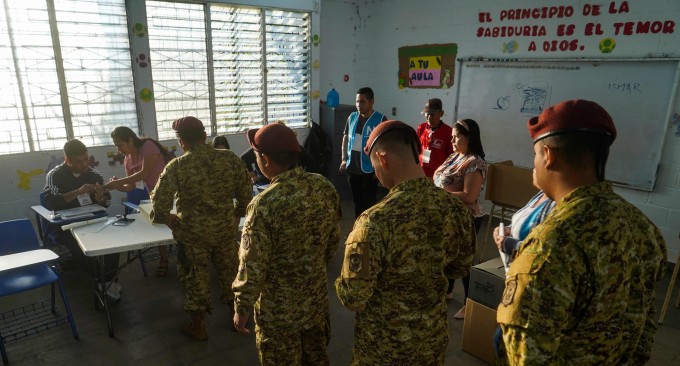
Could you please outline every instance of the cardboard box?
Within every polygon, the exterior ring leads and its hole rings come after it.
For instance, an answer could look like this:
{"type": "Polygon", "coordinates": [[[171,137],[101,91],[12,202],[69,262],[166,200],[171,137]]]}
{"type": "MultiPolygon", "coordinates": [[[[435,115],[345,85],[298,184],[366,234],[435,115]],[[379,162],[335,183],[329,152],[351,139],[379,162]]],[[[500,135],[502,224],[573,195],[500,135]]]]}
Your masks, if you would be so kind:
{"type": "Polygon", "coordinates": [[[496,319],[496,310],[480,304],[468,298],[466,304],[465,318],[462,339],[462,350],[490,364],[494,364],[496,359],[495,351],[493,345],[493,337],[498,326],[496,319]]]}
{"type": "Polygon", "coordinates": [[[533,186],[533,174],[532,169],[517,167],[513,166],[511,161],[506,161],[492,164],[488,167],[485,193],[485,199],[499,205],[515,208],[521,208],[538,192],[537,188],[533,186]]]}
{"type": "Polygon", "coordinates": [[[470,285],[468,297],[478,303],[493,309],[497,308],[501,301],[505,282],[505,270],[501,259],[498,257],[489,261],[473,266],[470,275],[470,285]]]}

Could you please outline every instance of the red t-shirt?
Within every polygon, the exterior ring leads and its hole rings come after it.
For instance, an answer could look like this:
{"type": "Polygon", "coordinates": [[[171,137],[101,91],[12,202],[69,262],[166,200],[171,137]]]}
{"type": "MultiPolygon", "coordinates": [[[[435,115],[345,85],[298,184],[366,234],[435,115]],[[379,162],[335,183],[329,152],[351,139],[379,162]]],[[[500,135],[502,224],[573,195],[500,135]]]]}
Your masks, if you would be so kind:
{"type": "Polygon", "coordinates": [[[442,121],[438,128],[433,132],[428,122],[423,122],[418,126],[417,131],[422,148],[422,151],[429,149],[430,151],[430,158],[429,163],[423,163],[423,154],[421,151],[420,162],[427,177],[432,177],[435,171],[446,159],[449,155],[453,153],[453,149],[451,141],[452,128],[444,123],[442,121]]]}

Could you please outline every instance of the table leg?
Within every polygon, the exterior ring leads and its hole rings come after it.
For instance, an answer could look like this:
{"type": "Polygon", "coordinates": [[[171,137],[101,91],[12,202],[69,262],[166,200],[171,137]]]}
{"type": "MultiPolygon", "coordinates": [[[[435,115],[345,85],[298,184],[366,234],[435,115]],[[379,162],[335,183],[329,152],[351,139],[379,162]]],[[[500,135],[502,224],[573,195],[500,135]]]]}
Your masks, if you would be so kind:
{"type": "Polygon", "coordinates": [[[109,335],[112,339],[114,336],[114,332],[110,315],[108,300],[106,294],[106,283],[104,275],[104,256],[103,255],[95,257],[97,263],[99,274],[99,285],[95,289],[98,302],[103,305],[105,311],[109,333],[109,335]]]}

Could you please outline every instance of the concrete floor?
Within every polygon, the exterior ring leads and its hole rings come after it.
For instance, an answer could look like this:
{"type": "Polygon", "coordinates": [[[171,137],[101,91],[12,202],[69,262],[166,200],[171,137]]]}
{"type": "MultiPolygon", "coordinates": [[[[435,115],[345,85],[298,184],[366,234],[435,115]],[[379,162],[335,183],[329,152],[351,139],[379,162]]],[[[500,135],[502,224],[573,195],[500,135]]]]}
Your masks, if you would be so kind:
{"type": "MultiPolygon", "coordinates": [[[[144,279],[139,263],[135,262],[122,271],[119,282],[124,286],[122,300],[113,306],[111,311],[116,337],[109,339],[104,314],[94,310],[91,279],[79,272],[67,272],[63,276],[80,337],[78,341],[74,340],[67,324],[5,344],[11,365],[251,365],[258,365],[254,336],[244,336],[231,332],[227,311],[218,307],[217,288],[213,282],[213,303],[217,309],[207,318],[209,339],[205,342],[195,342],[180,334],[178,327],[189,318],[182,310],[183,292],[177,279],[173,256],[167,277],[157,277],[152,273],[157,263],[149,262],[150,276],[144,279]]],[[[349,365],[352,354],[354,314],[341,306],[334,293],[332,283],[339,274],[343,250],[341,245],[329,269],[329,284],[332,336],[328,351],[332,365],[349,365]]],[[[679,365],[680,360],[680,311],[671,305],[664,323],[657,332],[650,365],[679,365]]],[[[463,321],[454,320],[453,315],[462,304],[462,287],[458,280],[449,308],[449,329],[450,339],[446,361],[446,365],[485,365],[482,361],[460,350],[463,321]]],[[[26,293],[0,299],[0,313],[49,296],[48,287],[26,293]]],[[[343,241],[353,222],[353,208],[351,202],[343,201],[344,218],[342,224],[343,241]]],[[[657,309],[661,308],[673,266],[669,265],[667,276],[657,287],[657,309]]],[[[496,253],[489,242],[486,252],[487,260],[496,253]]]]}

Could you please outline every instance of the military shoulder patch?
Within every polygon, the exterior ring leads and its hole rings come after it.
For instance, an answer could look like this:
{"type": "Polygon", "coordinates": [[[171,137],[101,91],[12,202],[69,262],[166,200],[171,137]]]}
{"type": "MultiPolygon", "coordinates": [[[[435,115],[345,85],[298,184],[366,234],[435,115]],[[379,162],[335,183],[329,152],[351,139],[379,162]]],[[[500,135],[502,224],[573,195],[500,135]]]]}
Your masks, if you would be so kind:
{"type": "Polygon", "coordinates": [[[354,230],[350,233],[346,242],[345,255],[342,270],[342,276],[345,278],[368,278],[370,274],[370,245],[368,242],[368,229],[364,228],[354,230]]]}
{"type": "Polygon", "coordinates": [[[360,253],[351,253],[348,258],[349,262],[349,269],[351,272],[358,273],[361,271],[363,262],[363,255],[360,253]]]}
{"type": "Polygon", "coordinates": [[[512,303],[517,287],[517,281],[514,279],[512,279],[507,281],[504,292],[502,298],[502,303],[504,306],[508,306],[512,303]]]}

